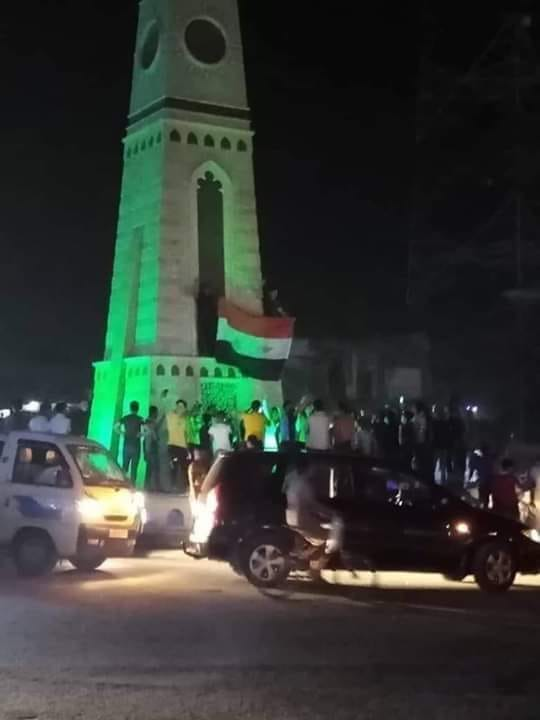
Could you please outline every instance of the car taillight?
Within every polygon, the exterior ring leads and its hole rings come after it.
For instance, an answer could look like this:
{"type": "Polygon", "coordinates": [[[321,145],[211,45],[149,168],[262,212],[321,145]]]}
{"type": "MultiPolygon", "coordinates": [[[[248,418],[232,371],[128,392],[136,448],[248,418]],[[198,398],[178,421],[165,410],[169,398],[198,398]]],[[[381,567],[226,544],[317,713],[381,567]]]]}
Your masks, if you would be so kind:
{"type": "Polygon", "coordinates": [[[210,513],[217,519],[220,504],[219,491],[219,485],[210,490],[206,499],[206,504],[205,502],[207,512],[210,513]]]}
{"type": "Polygon", "coordinates": [[[204,500],[199,499],[196,506],[193,529],[190,538],[192,542],[199,543],[206,543],[213,529],[219,521],[219,486],[217,486],[209,491],[204,500]]]}

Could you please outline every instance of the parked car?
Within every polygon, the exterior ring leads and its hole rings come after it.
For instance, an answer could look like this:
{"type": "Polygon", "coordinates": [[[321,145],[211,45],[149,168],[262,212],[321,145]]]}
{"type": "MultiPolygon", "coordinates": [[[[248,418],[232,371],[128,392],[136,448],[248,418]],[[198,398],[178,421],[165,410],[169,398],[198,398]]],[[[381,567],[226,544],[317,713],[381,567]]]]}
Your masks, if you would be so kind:
{"type": "MultiPolygon", "coordinates": [[[[536,573],[540,568],[540,535],[517,522],[473,507],[437,486],[425,483],[412,473],[379,460],[328,453],[307,453],[308,473],[319,498],[339,520],[340,532],[332,534],[332,544],[339,535],[338,555],[347,559],[348,566],[365,567],[368,558],[370,567],[378,571],[439,572],[452,579],[462,579],[471,573],[482,590],[500,592],[511,588],[517,572],[536,573]]],[[[278,559],[289,557],[295,542],[295,534],[285,523],[286,500],[282,492],[285,476],[295,462],[295,457],[287,454],[245,452],[224,456],[216,461],[205,480],[199,500],[192,533],[185,549],[189,555],[230,562],[255,584],[273,586],[282,581],[290,566],[278,559]],[[274,560],[275,572],[257,578],[257,559],[261,554],[274,560]]]]}
{"type": "Polygon", "coordinates": [[[26,432],[19,432],[0,437],[0,546],[11,554],[21,576],[39,576],[51,571],[59,559],[68,559],[76,568],[86,571],[94,570],[110,557],[131,555],[144,521],[143,498],[133,487],[107,450],[98,444],[83,438],[26,432]]]}

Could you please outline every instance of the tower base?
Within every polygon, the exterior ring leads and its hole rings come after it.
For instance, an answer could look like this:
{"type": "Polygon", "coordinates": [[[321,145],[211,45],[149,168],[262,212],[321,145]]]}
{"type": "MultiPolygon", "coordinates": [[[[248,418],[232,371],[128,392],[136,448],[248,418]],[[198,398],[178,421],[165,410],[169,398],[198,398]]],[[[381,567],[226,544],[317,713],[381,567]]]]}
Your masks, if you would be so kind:
{"type": "Polygon", "coordinates": [[[130,402],[139,401],[141,415],[147,417],[150,405],[158,406],[160,410],[173,408],[178,399],[184,399],[189,407],[200,401],[205,409],[213,408],[235,412],[244,412],[254,399],[267,400],[269,407],[281,406],[283,399],[281,382],[265,382],[242,376],[237,369],[219,364],[213,358],[162,356],[140,356],[121,359],[97,362],[94,366],[94,388],[88,436],[118,454],[119,438],[114,431],[114,424],[129,411],[130,402]],[[162,396],[168,391],[166,399],[162,396]]]}

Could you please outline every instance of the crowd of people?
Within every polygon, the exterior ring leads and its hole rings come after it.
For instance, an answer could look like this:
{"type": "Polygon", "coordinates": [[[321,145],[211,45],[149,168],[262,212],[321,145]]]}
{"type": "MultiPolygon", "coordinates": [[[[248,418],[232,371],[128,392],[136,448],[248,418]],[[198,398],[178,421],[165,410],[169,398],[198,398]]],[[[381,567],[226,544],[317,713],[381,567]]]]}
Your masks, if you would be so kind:
{"type": "Polygon", "coordinates": [[[198,402],[190,408],[181,398],[171,408],[164,394],[162,407],[152,406],[146,419],[141,416],[139,402],[131,402],[130,412],[118,421],[116,429],[123,438],[123,467],[133,478],[137,477],[141,457],[146,461],[146,484],[149,489],[162,489],[165,465],[172,490],[186,488],[190,461],[208,462],[219,453],[246,448],[274,451],[281,449],[295,449],[354,451],[367,455],[384,457],[387,461],[399,461],[414,468],[421,474],[432,477],[436,470],[443,483],[460,467],[465,470],[466,452],[464,424],[457,414],[449,413],[447,418],[432,417],[420,402],[408,409],[403,407],[400,414],[388,407],[380,414],[369,417],[364,412],[356,413],[344,402],[340,403],[336,412],[328,412],[321,400],[303,400],[296,406],[286,401],[282,407],[269,407],[267,403],[255,399],[244,413],[236,413],[214,407],[205,408],[198,402]]]}
{"type": "Polygon", "coordinates": [[[495,508],[504,515],[517,516],[519,496],[531,491],[536,481],[530,479],[531,472],[537,480],[540,493],[540,463],[522,478],[517,478],[510,458],[499,463],[486,442],[474,446],[468,441],[466,417],[457,404],[430,408],[421,402],[392,408],[388,406],[374,415],[355,411],[345,403],[340,403],[336,412],[329,412],[322,401],[304,399],[296,406],[287,401],[280,407],[271,407],[255,399],[246,412],[236,413],[213,407],[204,408],[199,402],[190,408],[184,400],[178,400],[171,409],[151,407],[148,418],[142,418],[136,400],[131,405],[130,412],[118,421],[116,429],[123,437],[123,469],[136,479],[142,457],[146,463],[146,489],[186,491],[190,483],[190,474],[203,476],[218,453],[236,450],[264,449],[268,451],[306,449],[322,452],[332,450],[356,453],[385,460],[413,470],[426,480],[446,487],[457,494],[466,494],[480,506],[495,508]]]}
{"type": "Polygon", "coordinates": [[[37,413],[31,413],[24,410],[22,401],[17,401],[12,404],[9,415],[0,421],[0,432],[6,434],[10,432],[29,430],[33,432],[67,435],[72,434],[83,435],[85,430],[85,418],[80,418],[81,412],[74,415],[73,411],[69,412],[67,402],[58,402],[53,406],[49,401],[42,402],[37,413]]]}
{"type": "Polygon", "coordinates": [[[133,479],[137,479],[141,458],[146,462],[146,488],[153,490],[173,489],[182,491],[187,488],[189,467],[193,461],[208,465],[218,453],[244,449],[264,449],[275,452],[280,449],[305,448],[322,451],[334,448],[352,450],[356,447],[357,423],[354,415],[344,404],[336,415],[327,414],[322,401],[304,402],[296,407],[286,401],[282,407],[268,407],[267,403],[255,399],[244,413],[236,413],[214,407],[204,408],[199,402],[190,407],[180,398],[171,409],[165,395],[162,408],[151,405],[147,419],[141,416],[139,402],[133,401],[130,406],[130,412],[118,420],[115,431],[123,437],[122,463],[124,469],[133,479]]]}
{"type": "MultiPolygon", "coordinates": [[[[280,407],[269,407],[267,403],[255,399],[245,412],[239,413],[195,403],[190,409],[184,400],[178,399],[172,407],[166,390],[161,397],[161,406],[151,406],[147,418],[141,416],[139,402],[131,402],[129,413],[118,420],[114,429],[122,439],[122,466],[134,481],[138,478],[141,461],[145,462],[145,488],[158,491],[187,491],[193,476],[204,477],[214,457],[221,453],[236,450],[276,450],[307,449],[322,452],[331,450],[355,452],[414,470],[426,480],[446,487],[457,494],[465,494],[482,507],[491,507],[510,517],[523,517],[523,502],[520,510],[519,499],[527,497],[526,512],[535,511],[535,497],[540,497],[540,457],[518,473],[511,458],[503,457],[485,441],[474,443],[468,435],[468,422],[458,403],[430,407],[422,402],[385,407],[377,413],[356,412],[344,402],[339,403],[336,412],[329,412],[322,401],[305,398],[295,406],[287,401],[280,407]]],[[[14,402],[10,415],[0,423],[0,432],[23,430],[64,435],[84,433],[63,401],[54,405],[44,401],[36,414],[24,413],[22,403],[14,402]]]]}

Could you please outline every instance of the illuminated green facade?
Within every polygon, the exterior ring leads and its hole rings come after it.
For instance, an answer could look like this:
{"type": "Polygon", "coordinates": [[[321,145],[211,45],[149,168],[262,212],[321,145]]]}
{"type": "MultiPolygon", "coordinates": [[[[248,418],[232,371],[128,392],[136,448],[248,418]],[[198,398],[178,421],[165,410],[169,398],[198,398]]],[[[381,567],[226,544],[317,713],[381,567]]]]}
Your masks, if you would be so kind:
{"type": "Polygon", "coordinates": [[[201,357],[197,317],[197,300],[200,284],[209,282],[238,306],[256,314],[262,313],[262,286],[252,154],[253,139],[246,93],[241,33],[236,0],[222,0],[211,4],[202,0],[141,0],[129,121],[124,146],[124,167],[104,360],[96,364],[89,436],[114,449],[114,423],[128,408],[131,400],[139,400],[143,414],[151,404],[159,405],[162,391],[167,388],[171,402],[177,398],[242,409],[255,397],[267,396],[271,403],[280,401],[280,383],[262,383],[240,376],[235,369],[217,365],[213,358],[201,357]]]}

